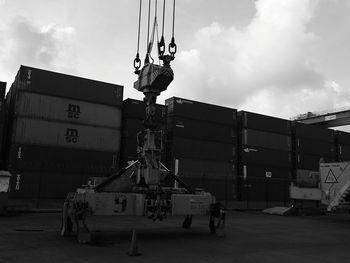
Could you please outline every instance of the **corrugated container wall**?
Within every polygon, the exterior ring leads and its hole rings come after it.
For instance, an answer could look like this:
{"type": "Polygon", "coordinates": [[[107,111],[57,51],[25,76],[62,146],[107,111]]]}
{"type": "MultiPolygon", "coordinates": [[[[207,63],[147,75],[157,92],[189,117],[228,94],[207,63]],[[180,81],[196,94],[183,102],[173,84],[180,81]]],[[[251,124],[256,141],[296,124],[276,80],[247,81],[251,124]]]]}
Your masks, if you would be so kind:
{"type": "MultiPolygon", "coordinates": [[[[126,166],[128,161],[135,160],[138,158],[136,148],[137,150],[137,135],[139,132],[144,130],[143,122],[145,118],[146,112],[146,102],[129,98],[123,101],[122,119],[121,142],[120,167],[126,166]]],[[[165,136],[166,128],[165,130],[166,120],[166,107],[157,103],[156,108],[155,120],[158,124],[157,130],[161,132],[164,136],[157,136],[156,141],[157,146],[165,145],[165,136]],[[162,143],[160,142],[162,138],[162,143]]],[[[163,157],[162,162],[165,158],[165,149],[163,149],[162,156],[163,157]]],[[[157,135],[161,135],[158,132],[157,135]]]]}
{"type": "Polygon", "coordinates": [[[51,121],[17,117],[13,124],[14,128],[12,134],[11,142],[17,143],[38,145],[60,147],[64,147],[81,149],[105,151],[119,151],[120,141],[120,130],[108,128],[90,126],[78,124],[51,121]]]}
{"type": "Polygon", "coordinates": [[[185,182],[194,187],[203,187],[206,191],[210,191],[220,200],[231,200],[235,199],[236,193],[236,161],[237,157],[236,153],[237,149],[237,111],[233,109],[174,97],[166,100],[166,105],[168,110],[167,127],[167,164],[171,170],[176,170],[175,164],[178,164],[178,174],[185,182]]]}
{"type": "Polygon", "coordinates": [[[15,90],[22,90],[59,97],[69,98],[89,102],[114,106],[122,106],[123,96],[123,86],[103,82],[54,72],[21,65],[15,80],[15,90]]]}
{"type": "Polygon", "coordinates": [[[350,133],[341,131],[336,131],[336,147],[337,157],[337,161],[342,161],[340,162],[346,161],[350,161],[350,133]]]}
{"type": "Polygon", "coordinates": [[[39,94],[27,92],[17,92],[14,114],[17,116],[32,118],[67,122],[71,122],[77,124],[82,124],[114,128],[120,128],[121,122],[121,111],[118,107],[82,101],[39,94]]]}
{"type": "Polygon", "coordinates": [[[336,161],[336,153],[335,134],[334,130],[329,129],[315,125],[304,124],[297,122],[293,122],[293,164],[296,172],[298,169],[307,170],[318,170],[321,158],[326,162],[332,162],[336,161]]]}
{"type": "Polygon", "coordinates": [[[122,86],[67,75],[24,66],[21,66],[7,96],[7,103],[9,110],[9,115],[6,150],[7,154],[7,168],[19,175],[12,178],[11,187],[11,197],[23,197],[34,196],[45,198],[63,197],[68,190],[73,191],[89,176],[106,176],[118,167],[118,157],[120,149],[121,110],[123,90],[122,86]],[[35,178],[39,180],[40,185],[36,187],[30,185],[35,178]]]}
{"type": "Polygon", "coordinates": [[[6,119],[7,109],[5,101],[6,86],[6,82],[0,82],[0,169],[5,169],[5,157],[4,146],[3,148],[6,132],[6,119]]]}
{"type": "Polygon", "coordinates": [[[287,120],[245,111],[238,112],[239,128],[239,145],[238,149],[239,163],[238,173],[239,189],[238,194],[240,200],[263,201],[284,201],[288,199],[288,188],[292,175],[292,151],[291,122],[287,120]]]}

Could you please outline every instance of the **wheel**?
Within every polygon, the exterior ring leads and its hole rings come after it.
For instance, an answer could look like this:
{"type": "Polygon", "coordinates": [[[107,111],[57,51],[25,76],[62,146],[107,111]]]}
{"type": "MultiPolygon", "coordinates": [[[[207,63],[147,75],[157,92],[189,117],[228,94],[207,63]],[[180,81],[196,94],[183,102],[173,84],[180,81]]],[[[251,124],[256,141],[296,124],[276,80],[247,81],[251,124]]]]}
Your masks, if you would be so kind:
{"type": "Polygon", "coordinates": [[[192,220],[192,216],[188,216],[190,215],[186,216],[186,217],[182,225],[182,228],[187,229],[191,228],[192,220]]]}
{"type": "Polygon", "coordinates": [[[73,228],[73,223],[72,219],[68,215],[67,209],[68,204],[66,202],[63,206],[62,213],[61,230],[61,236],[66,236],[67,233],[72,232],[73,228]]]}
{"type": "Polygon", "coordinates": [[[212,234],[216,234],[221,236],[224,235],[225,219],[225,211],[224,206],[219,203],[215,203],[211,208],[211,212],[209,222],[209,229],[212,234]]]}

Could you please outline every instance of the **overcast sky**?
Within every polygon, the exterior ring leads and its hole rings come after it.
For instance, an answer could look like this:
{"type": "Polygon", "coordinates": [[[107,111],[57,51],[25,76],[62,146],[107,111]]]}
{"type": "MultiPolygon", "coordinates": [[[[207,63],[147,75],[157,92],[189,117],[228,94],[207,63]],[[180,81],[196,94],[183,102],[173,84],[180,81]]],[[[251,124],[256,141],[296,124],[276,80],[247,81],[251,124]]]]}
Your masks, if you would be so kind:
{"type": "MultiPolygon", "coordinates": [[[[349,72],[350,56],[350,0],[177,0],[175,34],[178,50],[173,66],[175,79],[158,101],[175,96],[286,118],[310,111],[319,111],[343,107],[350,107],[350,76],[349,72]]],[[[125,98],[130,97],[142,100],[143,95],[133,90],[132,85],[137,78],[133,71],[133,61],[136,51],[139,0],[0,0],[0,80],[12,83],[18,69],[21,64],[122,85],[125,87],[125,98]]],[[[171,15],[172,0],[167,0],[166,41],[170,41],[171,15]]],[[[143,22],[141,38],[141,56],[143,59],[146,43],[146,13],[143,13],[143,22]]],[[[158,0],[159,10],[163,1],[158,0]]],[[[143,0],[145,12],[147,2],[143,0]]]]}

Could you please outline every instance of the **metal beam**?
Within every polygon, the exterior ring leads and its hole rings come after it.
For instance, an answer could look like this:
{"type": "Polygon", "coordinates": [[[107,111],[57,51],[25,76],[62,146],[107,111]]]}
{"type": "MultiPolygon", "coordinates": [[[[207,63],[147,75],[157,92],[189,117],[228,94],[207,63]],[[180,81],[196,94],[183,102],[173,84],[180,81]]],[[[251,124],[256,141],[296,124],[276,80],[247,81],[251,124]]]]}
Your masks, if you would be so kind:
{"type": "Polygon", "coordinates": [[[297,121],[302,123],[309,124],[314,124],[321,125],[327,127],[335,127],[339,126],[350,125],[350,110],[345,110],[347,111],[342,111],[320,115],[303,119],[297,121]]]}

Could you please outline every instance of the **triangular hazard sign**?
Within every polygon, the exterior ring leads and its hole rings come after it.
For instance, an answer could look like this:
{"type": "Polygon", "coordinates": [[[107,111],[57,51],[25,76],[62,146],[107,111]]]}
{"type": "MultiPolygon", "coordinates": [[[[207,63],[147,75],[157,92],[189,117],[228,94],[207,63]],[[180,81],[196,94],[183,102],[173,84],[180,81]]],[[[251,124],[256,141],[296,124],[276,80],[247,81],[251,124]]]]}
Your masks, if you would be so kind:
{"type": "Polygon", "coordinates": [[[338,183],[337,179],[334,174],[332,170],[330,169],[327,176],[325,180],[325,183],[338,183]]]}

